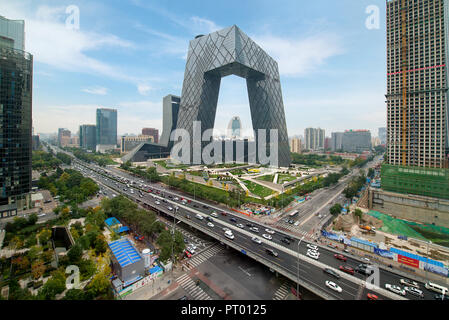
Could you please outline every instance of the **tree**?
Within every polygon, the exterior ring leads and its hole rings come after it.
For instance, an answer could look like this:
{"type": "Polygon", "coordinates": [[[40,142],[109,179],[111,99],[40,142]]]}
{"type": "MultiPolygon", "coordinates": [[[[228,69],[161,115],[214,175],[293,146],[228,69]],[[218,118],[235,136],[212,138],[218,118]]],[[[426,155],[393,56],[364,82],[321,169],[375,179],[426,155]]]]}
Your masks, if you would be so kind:
{"type": "Polygon", "coordinates": [[[330,209],[331,210],[329,210],[332,215],[336,215],[340,214],[342,209],[343,209],[341,205],[338,203],[334,204],[330,209]]]}
{"type": "Polygon", "coordinates": [[[46,268],[42,260],[37,260],[33,262],[31,266],[31,273],[34,280],[37,280],[42,277],[44,273],[46,268]]]}
{"type": "Polygon", "coordinates": [[[72,248],[68,251],[67,255],[71,264],[78,264],[81,259],[83,254],[83,250],[81,245],[77,243],[76,244],[72,246],[72,248]]]}
{"type": "Polygon", "coordinates": [[[63,299],[64,300],[86,300],[86,297],[82,289],[69,289],[66,293],[63,299]]]}
{"type": "Polygon", "coordinates": [[[48,229],[43,229],[38,235],[39,243],[42,245],[46,245],[48,241],[49,241],[52,235],[52,232],[48,229]]]}
{"type": "Polygon", "coordinates": [[[95,251],[97,255],[101,254],[106,252],[107,248],[107,243],[105,240],[104,236],[101,234],[97,236],[95,243],[95,251]]]}
{"type": "Polygon", "coordinates": [[[34,214],[30,214],[28,217],[28,222],[27,224],[31,226],[31,225],[35,225],[35,224],[38,220],[37,214],[33,213],[34,214]]]}
{"type": "Polygon", "coordinates": [[[358,217],[359,221],[361,221],[363,214],[363,212],[359,209],[355,209],[354,213],[353,213],[355,217],[358,217]]]}

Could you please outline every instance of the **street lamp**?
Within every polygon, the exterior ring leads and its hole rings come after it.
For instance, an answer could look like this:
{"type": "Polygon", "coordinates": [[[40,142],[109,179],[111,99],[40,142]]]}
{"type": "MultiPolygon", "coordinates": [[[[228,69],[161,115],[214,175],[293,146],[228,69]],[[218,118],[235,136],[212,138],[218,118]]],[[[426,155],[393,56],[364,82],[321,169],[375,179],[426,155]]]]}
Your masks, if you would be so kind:
{"type": "Polygon", "coordinates": [[[298,243],[297,250],[297,286],[296,293],[298,300],[299,298],[299,248],[301,243],[304,238],[304,236],[303,236],[298,243]]]}

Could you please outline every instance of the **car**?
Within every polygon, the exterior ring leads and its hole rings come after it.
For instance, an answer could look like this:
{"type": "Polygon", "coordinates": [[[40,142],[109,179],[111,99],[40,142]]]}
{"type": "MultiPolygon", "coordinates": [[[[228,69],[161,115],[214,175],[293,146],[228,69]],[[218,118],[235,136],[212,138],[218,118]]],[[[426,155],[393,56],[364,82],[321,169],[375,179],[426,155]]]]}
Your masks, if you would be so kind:
{"type": "Polygon", "coordinates": [[[237,223],[237,220],[234,218],[230,218],[231,223],[232,222],[237,223]]]}
{"type": "Polygon", "coordinates": [[[291,220],[288,220],[289,225],[290,224],[294,224],[295,221],[290,219],[291,220]]]}
{"type": "Polygon", "coordinates": [[[184,253],[187,258],[191,258],[192,256],[192,254],[187,250],[186,249],[184,253]]]}
{"type": "Polygon", "coordinates": [[[449,300],[449,296],[440,294],[435,294],[434,297],[435,300],[449,300]]]}
{"type": "Polygon", "coordinates": [[[259,231],[257,227],[251,227],[249,230],[256,233],[259,233],[259,231]]]}
{"type": "Polygon", "coordinates": [[[364,275],[367,276],[371,275],[374,271],[371,266],[366,265],[364,266],[358,265],[360,266],[356,267],[355,271],[364,275]]]}
{"type": "Polygon", "coordinates": [[[251,240],[256,243],[261,244],[262,242],[259,238],[255,237],[252,237],[251,240]]]}
{"type": "Polygon", "coordinates": [[[286,238],[285,237],[280,240],[280,241],[288,245],[290,245],[291,242],[286,238]]]}
{"type": "Polygon", "coordinates": [[[421,298],[424,298],[424,295],[422,291],[421,290],[414,287],[405,286],[404,289],[407,293],[417,296],[421,298]]]}
{"type": "Polygon", "coordinates": [[[195,253],[195,249],[192,248],[192,247],[188,247],[185,249],[193,255],[195,253]]]}
{"type": "Polygon", "coordinates": [[[185,294],[184,296],[178,299],[179,300],[188,300],[188,298],[185,294]]]}
{"type": "Polygon", "coordinates": [[[272,240],[272,236],[268,234],[264,234],[262,235],[265,239],[269,240],[272,240]]]}
{"type": "Polygon", "coordinates": [[[319,253],[318,253],[315,251],[307,251],[306,255],[317,260],[319,257],[319,253]]]}
{"type": "Polygon", "coordinates": [[[237,224],[236,226],[242,229],[244,229],[244,225],[242,224],[237,224]]]}
{"type": "Polygon", "coordinates": [[[202,220],[203,220],[203,216],[199,214],[197,214],[196,217],[197,219],[202,220]]]}
{"type": "Polygon", "coordinates": [[[211,215],[213,217],[218,218],[218,214],[216,212],[212,212],[211,215]]]}
{"type": "Polygon", "coordinates": [[[346,266],[344,266],[340,265],[339,268],[340,270],[349,274],[354,275],[355,272],[353,268],[346,266]]]}
{"type": "Polygon", "coordinates": [[[195,204],[192,206],[195,208],[199,208],[199,206],[195,204]]]}
{"type": "Polygon", "coordinates": [[[340,254],[334,254],[334,257],[339,260],[346,262],[347,260],[348,259],[344,256],[340,254]]]}
{"type": "Polygon", "coordinates": [[[350,253],[349,249],[344,249],[343,251],[346,253],[350,253]]]}
{"type": "Polygon", "coordinates": [[[307,246],[309,249],[316,250],[317,252],[318,248],[316,245],[309,244],[307,244],[307,246]]]}
{"type": "Polygon", "coordinates": [[[212,218],[207,216],[206,219],[207,221],[212,222],[213,222],[213,219],[212,218]]]}
{"type": "Polygon", "coordinates": [[[190,220],[191,218],[191,216],[190,215],[186,215],[186,218],[190,220]]]}
{"type": "Polygon", "coordinates": [[[225,232],[229,231],[233,232],[228,228],[224,227],[222,230],[225,232]]]}
{"type": "Polygon", "coordinates": [[[206,209],[210,208],[206,205],[201,206],[205,209],[206,209]]]}
{"type": "Polygon", "coordinates": [[[405,278],[401,278],[400,281],[401,284],[411,287],[415,287],[415,288],[419,289],[419,284],[416,282],[405,278]]]}
{"type": "Polygon", "coordinates": [[[188,243],[188,239],[186,238],[184,238],[184,243],[188,244],[186,243],[188,243]]]}
{"type": "Polygon", "coordinates": [[[295,240],[291,237],[287,235],[285,236],[283,237],[291,242],[295,240]]]}
{"type": "Polygon", "coordinates": [[[162,204],[158,201],[155,201],[156,206],[157,205],[158,205],[162,204]]]}
{"type": "Polygon", "coordinates": [[[210,222],[206,224],[208,225],[207,226],[211,227],[212,229],[214,226],[214,224],[210,222]]]}
{"type": "Polygon", "coordinates": [[[276,257],[278,256],[278,253],[272,249],[270,248],[266,248],[266,250],[265,250],[268,254],[273,256],[276,257]]]}
{"type": "Polygon", "coordinates": [[[360,259],[363,261],[370,262],[370,260],[368,258],[364,257],[360,259]]]}
{"type": "Polygon", "coordinates": [[[231,233],[233,232],[229,230],[225,232],[225,236],[228,238],[232,240],[234,239],[234,235],[231,233]]]}
{"type": "Polygon", "coordinates": [[[329,247],[333,249],[337,249],[338,248],[337,245],[331,243],[327,245],[329,247]]]}
{"type": "Polygon", "coordinates": [[[378,300],[378,296],[372,293],[367,293],[367,299],[370,300],[378,300]]]}
{"type": "Polygon", "coordinates": [[[389,283],[385,284],[385,288],[397,294],[404,296],[406,295],[406,291],[400,287],[396,285],[388,284],[389,283]]]}
{"type": "Polygon", "coordinates": [[[222,216],[227,216],[227,213],[223,211],[221,213],[222,216]]]}
{"type": "Polygon", "coordinates": [[[255,225],[251,223],[247,223],[246,226],[250,228],[255,227],[255,225]]]}
{"type": "Polygon", "coordinates": [[[174,200],[177,201],[180,199],[177,197],[175,197],[174,200]]]}
{"type": "Polygon", "coordinates": [[[189,246],[190,247],[194,249],[195,251],[197,248],[197,247],[194,243],[190,243],[189,246]]]}
{"type": "Polygon", "coordinates": [[[335,271],[332,269],[328,268],[324,268],[323,271],[324,272],[338,279],[340,279],[340,275],[335,271]]]}
{"type": "Polygon", "coordinates": [[[267,228],[267,229],[264,230],[269,234],[273,234],[276,232],[272,230],[267,228]]]}
{"type": "Polygon", "coordinates": [[[329,281],[325,281],[326,286],[333,290],[338,292],[340,293],[342,292],[342,288],[335,283],[331,281],[327,280],[329,281]]]}
{"type": "Polygon", "coordinates": [[[167,209],[170,211],[174,210],[173,209],[173,208],[169,206],[167,209]]]}

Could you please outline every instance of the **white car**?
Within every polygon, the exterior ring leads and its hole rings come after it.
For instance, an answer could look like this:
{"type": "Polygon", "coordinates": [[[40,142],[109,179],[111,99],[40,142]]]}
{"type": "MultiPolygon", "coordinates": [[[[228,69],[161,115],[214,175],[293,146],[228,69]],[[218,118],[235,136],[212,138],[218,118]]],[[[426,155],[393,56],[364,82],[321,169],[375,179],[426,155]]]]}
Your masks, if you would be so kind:
{"type": "Polygon", "coordinates": [[[196,253],[195,252],[195,248],[194,250],[192,247],[187,247],[186,250],[192,254],[196,253]]]}
{"type": "Polygon", "coordinates": [[[204,219],[202,215],[198,214],[196,216],[197,219],[202,220],[204,219]]]}
{"type": "Polygon", "coordinates": [[[223,229],[224,232],[231,231],[231,230],[225,227],[223,229]]]}
{"type": "Polygon", "coordinates": [[[262,242],[259,238],[255,237],[254,238],[253,236],[251,240],[256,243],[261,244],[262,242]]]}
{"type": "Polygon", "coordinates": [[[162,204],[158,201],[155,201],[156,206],[157,205],[158,205],[162,204]]]}
{"type": "Polygon", "coordinates": [[[335,283],[331,281],[325,281],[326,286],[333,290],[338,292],[340,293],[342,292],[342,288],[335,283]]]}
{"type": "Polygon", "coordinates": [[[417,282],[402,278],[401,280],[400,278],[400,283],[407,286],[411,287],[415,287],[415,288],[419,289],[419,284],[417,282]]]}
{"type": "Polygon", "coordinates": [[[196,248],[197,250],[197,246],[195,244],[191,243],[190,242],[189,247],[195,250],[196,248]]]}
{"type": "Polygon", "coordinates": [[[318,249],[319,248],[315,245],[309,244],[307,244],[307,247],[310,249],[317,251],[318,249]]]}
{"type": "Polygon", "coordinates": [[[319,253],[315,253],[314,251],[307,251],[306,255],[312,258],[317,259],[319,258],[319,253]]]}
{"type": "Polygon", "coordinates": [[[175,197],[174,200],[177,201],[180,199],[177,197],[175,197]]]}
{"type": "Polygon", "coordinates": [[[225,234],[226,237],[232,240],[234,239],[234,236],[230,230],[228,231],[226,231],[225,234]]]}
{"type": "Polygon", "coordinates": [[[404,290],[410,294],[417,296],[421,298],[424,298],[424,295],[422,291],[414,287],[410,287],[406,286],[405,285],[404,290]]]}
{"type": "Polygon", "coordinates": [[[269,240],[272,240],[272,236],[268,234],[264,234],[262,235],[265,239],[269,240]]]}
{"type": "Polygon", "coordinates": [[[361,259],[363,261],[370,262],[370,260],[368,258],[364,257],[361,259]]]}
{"type": "Polygon", "coordinates": [[[242,229],[244,229],[244,228],[243,224],[237,224],[236,226],[242,229]]]}
{"type": "Polygon", "coordinates": [[[257,227],[252,227],[248,230],[255,232],[255,233],[259,233],[259,231],[257,227]]]}
{"type": "Polygon", "coordinates": [[[406,291],[400,287],[396,285],[386,284],[385,283],[385,288],[397,294],[404,296],[406,295],[406,291]]]}
{"type": "Polygon", "coordinates": [[[274,234],[276,232],[272,230],[267,228],[268,229],[265,229],[266,232],[270,234],[274,234]]]}
{"type": "Polygon", "coordinates": [[[213,217],[218,218],[218,214],[216,212],[212,212],[211,215],[213,217]]]}
{"type": "Polygon", "coordinates": [[[168,207],[168,210],[172,211],[174,209],[172,207],[168,207]]]}
{"type": "Polygon", "coordinates": [[[206,225],[212,228],[214,227],[214,224],[210,222],[206,225]]]}

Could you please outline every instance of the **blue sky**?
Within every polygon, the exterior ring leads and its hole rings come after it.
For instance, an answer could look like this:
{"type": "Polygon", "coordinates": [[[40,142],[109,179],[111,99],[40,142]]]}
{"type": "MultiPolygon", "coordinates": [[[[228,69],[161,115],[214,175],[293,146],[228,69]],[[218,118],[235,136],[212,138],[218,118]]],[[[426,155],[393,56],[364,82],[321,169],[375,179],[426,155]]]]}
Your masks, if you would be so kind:
{"type": "MultiPolygon", "coordinates": [[[[34,54],[33,124],[36,132],[49,133],[62,126],[76,132],[80,124],[95,123],[95,108],[100,107],[118,108],[118,133],[140,133],[142,127],[162,128],[162,98],[168,94],[181,95],[185,62],[189,41],[199,34],[206,34],[236,24],[279,63],[283,96],[289,136],[303,135],[305,127],[320,127],[326,129],[327,137],[334,131],[349,129],[369,129],[377,137],[377,128],[385,126],[386,118],[385,94],[386,90],[385,0],[320,0],[314,1],[282,0],[208,1],[192,0],[184,1],[130,0],[14,0],[0,3],[0,14],[10,19],[24,19],[26,27],[26,50],[34,54]],[[380,10],[380,29],[368,29],[364,24],[369,15],[365,9],[370,5],[376,5],[380,10]],[[65,10],[72,4],[79,8],[80,30],[68,29],[66,22],[69,17],[65,10]]],[[[232,116],[240,115],[245,129],[252,129],[245,80],[230,75],[222,80],[215,126],[217,130],[224,130],[232,116]]]]}

